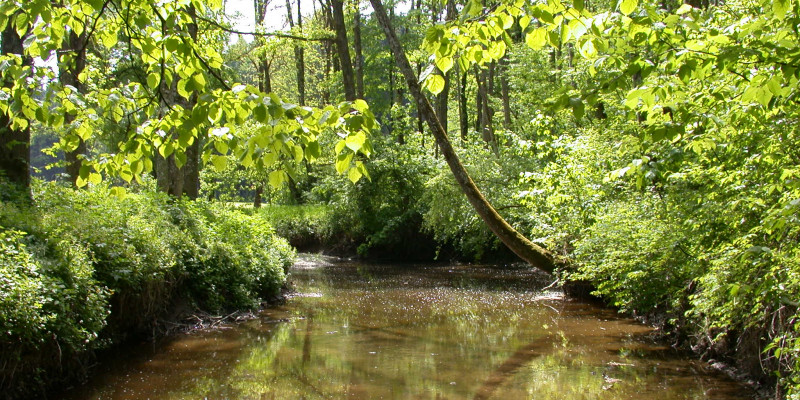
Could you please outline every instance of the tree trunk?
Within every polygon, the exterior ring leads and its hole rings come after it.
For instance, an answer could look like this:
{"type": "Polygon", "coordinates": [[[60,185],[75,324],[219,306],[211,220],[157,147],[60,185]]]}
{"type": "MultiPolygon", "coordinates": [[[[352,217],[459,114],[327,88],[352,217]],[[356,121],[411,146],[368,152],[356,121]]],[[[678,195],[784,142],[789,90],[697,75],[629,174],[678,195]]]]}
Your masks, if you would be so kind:
{"type": "Polygon", "coordinates": [[[476,67],[477,98],[477,121],[476,126],[486,144],[496,153],[498,152],[493,126],[493,110],[490,106],[489,98],[491,77],[490,71],[476,67]]]}
{"type": "Polygon", "coordinates": [[[512,121],[510,103],[510,91],[508,77],[509,68],[508,59],[508,54],[500,60],[500,67],[501,93],[503,109],[503,125],[504,129],[509,130],[511,129],[512,121]]]}
{"type": "MultiPolygon", "coordinates": [[[[333,52],[332,48],[336,44],[331,41],[325,41],[323,45],[323,56],[324,60],[323,77],[324,82],[328,82],[333,68],[333,52]]],[[[331,6],[327,0],[318,0],[320,7],[320,13],[322,16],[324,27],[333,30],[333,19],[331,10],[331,6]]],[[[330,104],[330,91],[327,84],[322,87],[321,98],[323,104],[330,104]]]]}
{"type": "MultiPolygon", "coordinates": [[[[270,71],[271,65],[269,58],[264,54],[263,58],[256,63],[258,72],[258,79],[259,89],[261,92],[268,93],[272,92],[270,71]]],[[[255,21],[257,26],[262,24],[265,18],[267,9],[268,1],[266,0],[254,0],[254,5],[256,18],[255,21]]],[[[262,43],[263,43],[263,39],[259,39],[262,43]]]]}
{"type": "MultiPolygon", "coordinates": [[[[158,189],[174,197],[185,195],[191,199],[196,199],[199,194],[199,171],[200,137],[197,137],[188,145],[184,154],[187,161],[179,168],[176,162],[176,155],[172,154],[166,158],[156,155],[154,165],[156,170],[157,184],[158,189]]],[[[180,103],[186,109],[191,109],[196,102],[196,96],[192,96],[189,100],[181,100],[177,92],[177,81],[169,88],[162,82],[158,88],[162,95],[163,106],[180,103]]],[[[197,37],[197,24],[193,22],[187,26],[189,36],[195,41],[197,37]]],[[[191,16],[193,21],[196,21],[196,11],[193,6],[188,6],[187,13],[191,16]]],[[[175,139],[176,134],[173,132],[171,136],[175,139]]]]}
{"type": "MultiPolygon", "coordinates": [[[[66,62],[60,65],[59,78],[60,83],[64,86],[72,86],[78,94],[83,94],[85,90],[84,85],[79,78],[86,65],[86,31],[79,36],[73,31],[70,32],[64,45],[64,57],[66,62]]],[[[80,155],[86,155],[86,142],[82,139],[78,137],[78,143],[76,148],[70,151],[65,151],[66,172],[72,185],[77,188],[77,181],[82,163],[80,155]]],[[[75,119],[75,114],[65,113],[64,118],[65,125],[70,126],[75,119]]]]}
{"type": "Polygon", "coordinates": [[[261,61],[260,70],[260,85],[262,89],[262,92],[269,93],[273,92],[271,81],[271,64],[266,58],[261,61]]]}
{"type": "MultiPolygon", "coordinates": [[[[443,75],[445,82],[443,89],[436,97],[436,109],[437,115],[445,131],[448,132],[448,102],[451,84],[452,69],[443,75]]],[[[457,16],[457,10],[454,0],[448,0],[446,6],[446,10],[445,21],[453,21],[457,16]]],[[[438,22],[436,17],[440,14],[434,12],[434,23],[438,22]]]]}
{"type": "Polygon", "coordinates": [[[462,71],[459,66],[460,81],[458,97],[459,95],[459,107],[458,105],[461,140],[466,141],[467,139],[469,128],[469,123],[467,109],[467,93],[466,95],[467,85],[468,71],[462,71]]]}
{"type": "MultiPolygon", "coordinates": [[[[197,199],[199,195],[200,183],[200,137],[198,136],[189,145],[186,150],[186,164],[182,167],[183,171],[183,183],[180,193],[193,200],[197,199]]],[[[193,41],[197,41],[198,30],[196,10],[192,4],[187,9],[192,21],[188,26],[188,32],[190,37],[193,41]]],[[[184,108],[190,110],[193,108],[197,101],[196,95],[193,95],[188,101],[183,104],[184,108]]]]}
{"type": "Polygon", "coordinates": [[[259,183],[257,187],[256,187],[254,200],[253,205],[253,207],[257,209],[261,207],[262,203],[262,196],[264,188],[263,184],[259,183]]]}
{"type": "Polygon", "coordinates": [[[361,18],[360,11],[357,6],[354,16],[353,30],[354,50],[355,54],[354,65],[356,84],[356,94],[359,99],[364,99],[365,95],[364,80],[364,62],[361,38],[361,18]]]}
{"type": "Polygon", "coordinates": [[[356,92],[354,76],[354,72],[350,55],[343,10],[343,0],[331,0],[332,11],[334,30],[336,34],[335,40],[336,44],[340,67],[342,74],[342,80],[344,88],[345,100],[352,101],[356,100],[356,92]]]}
{"type": "MultiPolygon", "coordinates": [[[[296,72],[296,81],[298,96],[298,101],[300,105],[305,105],[306,101],[305,90],[305,72],[304,49],[301,45],[295,44],[294,48],[296,72]]],[[[295,26],[293,18],[290,0],[286,0],[286,5],[288,21],[291,29],[295,26]]],[[[297,0],[297,21],[298,21],[297,25],[301,30],[302,28],[301,0],[297,0]]]]}
{"type": "Polygon", "coordinates": [[[555,255],[530,241],[508,224],[497,212],[481,193],[458,158],[441,124],[436,117],[435,111],[423,94],[419,83],[406,57],[401,44],[394,31],[389,21],[385,10],[380,0],[370,0],[373,6],[378,23],[382,27],[395,56],[397,64],[404,76],[411,92],[424,115],[445,159],[462,191],[481,218],[494,233],[505,245],[522,259],[534,266],[548,272],[553,272],[561,262],[555,255]]]}
{"type": "MultiPolygon", "coordinates": [[[[17,127],[12,127],[12,120],[4,113],[0,113],[0,168],[10,182],[17,184],[29,192],[30,182],[30,173],[29,169],[30,161],[30,130],[29,125],[23,128],[17,127]]],[[[8,23],[1,35],[0,55],[14,54],[22,56],[24,65],[29,66],[33,63],[31,58],[24,56],[23,39],[17,34],[14,24],[8,23]]],[[[15,85],[15,81],[5,81],[1,84],[7,88],[11,88],[15,85]]]]}
{"type": "MultiPolygon", "coordinates": [[[[306,105],[307,99],[306,100],[305,79],[305,47],[300,45],[295,46],[297,77],[297,82],[299,101],[299,105],[306,105]]],[[[298,27],[302,30],[301,0],[297,0],[297,9],[298,27]]]]}
{"type": "Polygon", "coordinates": [[[476,108],[475,109],[476,112],[475,117],[475,130],[480,133],[484,132],[483,131],[483,125],[484,119],[482,115],[483,113],[483,105],[482,103],[483,99],[481,91],[481,78],[479,69],[477,67],[474,69],[475,75],[476,91],[475,104],[476,108]]]}

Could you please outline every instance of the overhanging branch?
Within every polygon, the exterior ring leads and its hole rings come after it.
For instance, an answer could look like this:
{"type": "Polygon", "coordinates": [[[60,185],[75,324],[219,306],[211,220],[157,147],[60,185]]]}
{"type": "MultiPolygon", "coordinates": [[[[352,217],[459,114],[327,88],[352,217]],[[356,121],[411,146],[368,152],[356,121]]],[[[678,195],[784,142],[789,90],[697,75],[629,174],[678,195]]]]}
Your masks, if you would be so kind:
{"type": "Polygon", "coordinates": [[[322,37],[312,38],[294,35],[278,32],[249,32],[236,30],[225,26],[213,20],[204,17],[198,16],[198,19],[226,32],[231,33],[259,37],[274,37],[304,41],[312,41],[333,42],[335,38],[329,37],[322,37]]]}

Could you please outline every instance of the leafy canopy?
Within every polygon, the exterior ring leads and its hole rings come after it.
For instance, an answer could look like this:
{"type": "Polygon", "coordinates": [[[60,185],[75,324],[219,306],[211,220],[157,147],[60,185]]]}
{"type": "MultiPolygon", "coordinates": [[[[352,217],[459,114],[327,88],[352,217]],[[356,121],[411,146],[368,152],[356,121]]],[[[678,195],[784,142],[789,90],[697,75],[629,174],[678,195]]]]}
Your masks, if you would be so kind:
{"type": "Polygon", "coordinates": [[[279,165],[280,160],[300,160],[321,157],[318,135],[336,131],[340,139],[336,148],[336,170],[357,181],[366,170],[355,161],[357,154],[370,155],[368,136],[376,122],[364,101],[348,102],[322,108],[303,107],[284,101],[275,95],[262,93],[255,87],[226,82],[218,71],[226,67],[217,49],[222,47],[214,24],[203,23],[220,18],[221,0],[187,0],[155,2],[143,0],[67,0],[59,3],[46,0],[14,1],[0,3],[0,30],[11,26],[24,41],[24,54],[0,54],[0,76],[6,84],[0,91],[0,113],[9,116],[11,129],[26,129],[33,120],[62,132],[59,147],[67,152],[78,148],[80,141],[103,135],[108,124],[129,126],[124,136],[110,152],[84,158],[78,181],[79,186],[100,182],[103,175],[119,177],[128,183],[153,170],[153,157],[174,155],[179,168],[186,162],[186,149],[199,139],[203,145],[202,159],[220,170],[231,161],[250,167],[275,170],[270,180],[278,185],[286,178],[279,165]],[[132,66],[133,74],[113,81],[101,67],[88,68],[79,77],[90,89],[83,93],[72,86],[59,84],[55,77],[73,64],[77,49],[62,48],[70,34],[86,36],[91,50],[105,58],[105,68],[132,66]],[[246,138],[236,134],[234,128],[246,120],[253,120],[263,125],[257,134],[246,138]],[[73,115],[73,123],[65,124],[65,115],[73,115]]]}

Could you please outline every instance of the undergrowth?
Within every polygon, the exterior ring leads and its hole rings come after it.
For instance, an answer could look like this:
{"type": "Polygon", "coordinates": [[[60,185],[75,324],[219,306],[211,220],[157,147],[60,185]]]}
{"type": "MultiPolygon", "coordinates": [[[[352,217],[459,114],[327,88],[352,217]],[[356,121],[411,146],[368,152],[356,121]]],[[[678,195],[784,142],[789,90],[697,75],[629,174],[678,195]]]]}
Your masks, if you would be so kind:
{"type": "Polygon", "coordinates": [[[47,386],[62,380],[72,380],[82,377],[93,351],[120,342],[131,335],[149,335],[160,319],[170,317],[178,304],[210,312],[256,307],[260,300],[277,294],[285,280],[285,274],[294,257],[294,251],[285,240],[278,237],[264,218],[221,205],[198,201],[176,200],[150,190],[142,190],[119,199],[103,188],[78,191],[53,183],[36,182],[32,189],[32,199],[3,183],[0,201],[0,349],[0,393],[9,398],[41,394],[47,386]]]}

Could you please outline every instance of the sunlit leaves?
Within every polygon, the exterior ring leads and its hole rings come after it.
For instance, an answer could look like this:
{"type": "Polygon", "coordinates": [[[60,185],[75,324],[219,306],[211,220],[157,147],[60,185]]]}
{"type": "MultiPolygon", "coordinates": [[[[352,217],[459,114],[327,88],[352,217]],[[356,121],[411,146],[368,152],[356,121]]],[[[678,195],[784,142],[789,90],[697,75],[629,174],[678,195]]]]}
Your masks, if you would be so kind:
{"type": "Polygon", "coordinates": [[[637,0],[620,0],[618,4],[621,13],[625,15],[628,15],[634,12],[638,6],[639,1],[637,0]]]}
{"type": "Polygon", "coordinates": [[[431,74],[424,80],[423,88],[427,90],[436,95],[438,95],[443,90],[445,86],[445,82],[444,78],[440,75],[436,74],[431,74]]]}
{"type": "Polygon", "coordinates": [[[783,19],[788,11],[792,8],[792,0],[775,0],[770,3],[772,3],[772,10],[773,14],[776,18],[783,19]]]}
{"type": "Polygon", "coordinates": [[[533,30],[526,35],[526,44],[533,49],[537,50],[541,49],[546,45],[547,41],[547,32],[545,28],[540,27],[533,30]]]}

